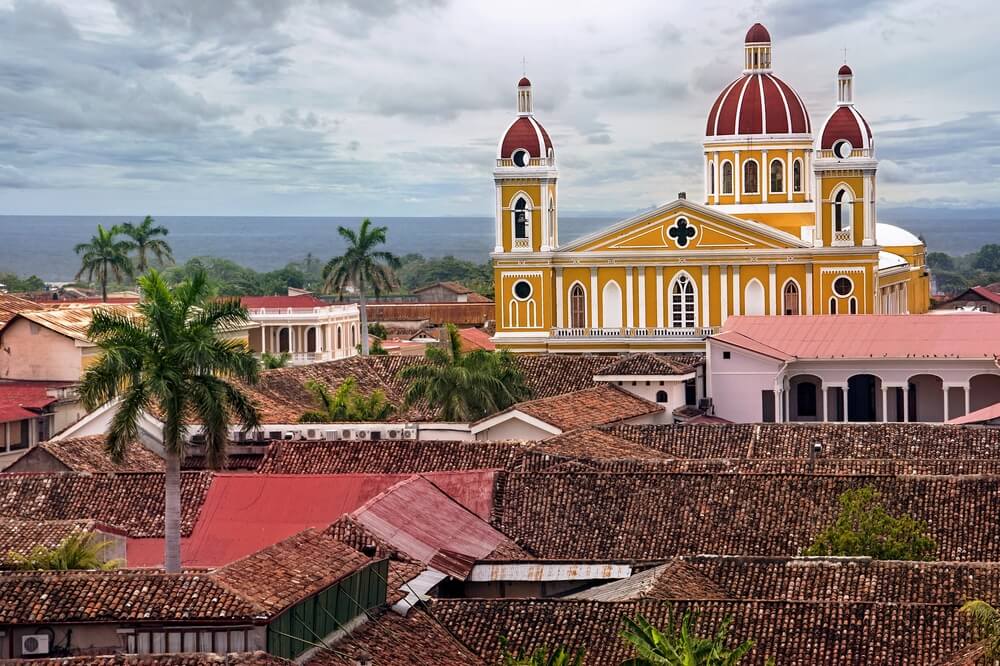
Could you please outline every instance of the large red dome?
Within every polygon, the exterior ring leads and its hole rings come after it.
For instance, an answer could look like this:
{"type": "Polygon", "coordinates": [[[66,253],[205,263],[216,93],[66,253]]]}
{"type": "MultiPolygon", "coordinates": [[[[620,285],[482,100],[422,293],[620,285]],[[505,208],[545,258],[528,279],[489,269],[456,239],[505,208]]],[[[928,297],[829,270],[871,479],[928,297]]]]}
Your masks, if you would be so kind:
{"type": "Polygon", "coordinates": [[[507,129],[498,145],[498,151],[497,158],[511,158],[516,150],[523,149],[527,151],[531,157],[538,158],[547,157],[549,151],[552,147],[552,143],[545,129],[531,116],[520,116],[507,129]]]}
{"type": "Polygon", "coordinates": [[[807,110],[801,99],[791,87],[770,73],[747,73],[726,87],[712,106],[707,122],[706,136],[807,134],[812,130],[807,110]]]}

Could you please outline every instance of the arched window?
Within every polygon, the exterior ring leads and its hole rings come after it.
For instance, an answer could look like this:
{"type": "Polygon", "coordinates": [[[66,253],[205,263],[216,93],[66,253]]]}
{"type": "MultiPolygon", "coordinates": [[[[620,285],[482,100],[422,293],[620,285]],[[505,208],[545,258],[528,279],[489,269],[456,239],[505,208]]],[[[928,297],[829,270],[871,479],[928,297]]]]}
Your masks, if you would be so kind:
{"type": "Polygon", "coordinates": [[[770,164],[770,192],[775,193],[779,193],[784,192],[784,163],[779,159],[773,159],[770,164]]]}
{"type": "Polygon", "coordinates": [[[803,191],[802,186],[802,159],[796,159],[793,163],[792,171],[793,189],[794,193],[799,193],[803,191]]]}
{"type": "Polygon", "coordinates": [[[668,393],[663,390],[659,390],[656,394],[656,403],[668,403],[668,393]]]}
{"type": "Polygon", "coordinates": [[[785,285],[783,292],[783,311],[785,315],[796,315],[800,314],[800,296],[798,284],[793,280],[789,280],[785,285]]]}
{"type": "Polygon", "coordinates": [[[342,328],[338,325],[336,332],[336,347],[338,351],[343,348],[342,339],[342,328]]]}
{"type": "Polygon", "coordinates": [[[829,314],[837,314],[837,303],[836,299],[831,297],[829,303],[829,314]]]}
{"type": "Polygon", "coordinates": [[[765,294],[763,284],[755,278],[748,282],[745,289],[744,308],[744,314],[749,315],[765,315],[765,294]]]}
{"type": "Polygon", "coordinates": [[[290,328],[281,328],[278,333],[278,351],[282,353],[291,351],[290,328]]]}
{"type": "Polygon", "coordinates": [[[681,274],[675,280],[671,289],[671,296],[670,327],[694,328],[696,324],[696,302],[693,281],[685,274],[681,274]]]}
{"type": "Polygon", "coordinates": [[[586,294],[584,288],[578,283],[573,285],[570,291],[570,324],[571,328],[582,328],[586,327],[586,294]]]}
{"type": "Polygon", "coordinates": [[[851,297],[849,301],[849,308],[850,314],[857,314],[858,307],[858,303],[856,297],[851,297]]]}
{"type": "Polygon", "coordinates": [[[528,238],[528,210],[527,201],[522,197],[515,202],[513,217],[514,223],[514,240],[522,240],[528,238]]]}
{"type": "Polygon", "coordinates": [[[356,347],[358,343],[357,342],[357,334],[356,329],[353,323],[350,330],[350,343],[352,349],[356,347]]]}
{"type": "Polygon", "coordinates": [[[731,162],[725,160],[721,167],[722,172],[721,177],[722,194],[726,194],[730,195],[733,194],[733,166],[731,162]]]}
{"type": "Polygon", "coordinates": [[[618,283],[612,280],[607,283],[603,290],[603,321],[602,326],[605,328],[618,329],[622,327],[622,293],[618,283]]]}
{"type": "Polygon", "coordinates": [[[852,209],[852,200],[850,195],[846,189],[841,189],[835,194],[833,206],[834,231],[852,231],[852,217],[851,213],[852,209]]]}
{"type": "Polygon", "coordinates": [[[708,194],[715,194],[715,170],[713,161],[709,161],[707,166],[708,170],[708,183],[709,181],[708,194]]]}
{"type": "Polygon", "coordinates": [[[743,194],[755,194],[759,193],[758,173],[758,165],[756,161],[752,160],[748,160],[744,162],[743,171],[743,194]]]}

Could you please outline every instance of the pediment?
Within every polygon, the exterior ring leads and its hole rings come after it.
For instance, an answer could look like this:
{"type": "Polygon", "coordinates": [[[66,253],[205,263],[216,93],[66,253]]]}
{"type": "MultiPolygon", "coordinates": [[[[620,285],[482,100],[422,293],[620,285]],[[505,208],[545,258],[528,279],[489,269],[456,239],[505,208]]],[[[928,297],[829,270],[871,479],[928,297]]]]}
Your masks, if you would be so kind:
{"type": "Polygon", "coordinates": [[[730,216],[713,209],[684,200],[677,200],[659,208],[628,219],[561,247],[559,251],[577,252],[628,251],[642,252],[659,251],[715,251],[784,249],[808,247],[806,242],[788,233],[763,224],[730,216]]]}

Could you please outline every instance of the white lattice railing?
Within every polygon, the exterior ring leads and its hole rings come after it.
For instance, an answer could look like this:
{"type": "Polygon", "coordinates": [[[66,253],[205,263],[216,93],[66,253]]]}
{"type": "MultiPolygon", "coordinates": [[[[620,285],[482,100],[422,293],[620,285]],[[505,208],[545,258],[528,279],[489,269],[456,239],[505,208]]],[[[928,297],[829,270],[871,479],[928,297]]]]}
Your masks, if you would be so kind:
{"type": "Polygon", "coordinates": [[[530,239],[525,239],[513,239],[513,250],[531,250],[531,243],[530,239]]]}
{"type": "Polygon", "coordinates": [[[853,234],[852,230],[848,229],[846,230],[834,231],[833,234],[832,245],[853,245],[853,234]]]}
{"type": "Polygon", "coordinates": [[[559,338],[603,338],[607,339],[616,338],[703,338],[714,334],[718,331],[718,327],[674,327],[652,328],[578,328],[555,328],[552,332],[553,336],[559,338]]]}

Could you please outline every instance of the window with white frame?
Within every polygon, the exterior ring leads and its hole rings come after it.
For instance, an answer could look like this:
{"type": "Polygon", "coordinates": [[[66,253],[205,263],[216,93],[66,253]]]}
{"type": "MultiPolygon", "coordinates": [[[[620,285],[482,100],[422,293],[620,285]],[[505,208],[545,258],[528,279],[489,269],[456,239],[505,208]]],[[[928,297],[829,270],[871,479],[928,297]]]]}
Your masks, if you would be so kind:
{"type": "Polygon", "coordinates": [[[792,170],[792,176],[793,192],[797,193],[801,193],[803,190],[802,159],[794,159],[792,170]]]}
{"type": "Polygon", "coordinates": [[[571,328],[584,328],[586,325],[586,309],[587,305],[586,298],[586,292],[581,284],[577,283],[572,286],[570,293],[570,314],[569,319],[571,328]]]}
{"type": "Polygon", "coordinates": [[[758,163],[754,160],[746,160],[743,166],[743,194],[759,194],[759,170],[758,163]]]}
{"type": "Polygon", "coordinates": [[[730,195],[733,194],[733,165],[729,160],[722,162],[721,169],[721,190],[722,194],[730,195]]]}
{"type": "Polygon", "coordinates": [[[784,163],[779,159],[773,159],[770,164],[770,192],[775,193],[780,193],[784,192],[784,163]]]}
{"type": "Polygon", "coordinates": [[[681,274],[675,280],[671,288],[670,326],[681,328],[694,328],[696,324],[696,300],[693,282],[686,274],[681,274]]]}

